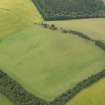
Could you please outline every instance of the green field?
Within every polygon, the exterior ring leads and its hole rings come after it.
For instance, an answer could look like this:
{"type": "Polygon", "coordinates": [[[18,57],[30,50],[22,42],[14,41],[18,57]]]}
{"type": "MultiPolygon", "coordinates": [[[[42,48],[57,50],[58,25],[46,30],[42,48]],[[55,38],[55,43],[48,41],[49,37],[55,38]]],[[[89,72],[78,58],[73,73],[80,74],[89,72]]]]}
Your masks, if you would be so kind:
{"type": "Polygon", "coordinates": [[[104,52],[94,45],[94,43],[89,42],[71,34],[72,35],[63,34],[59,32],[55,31],[51,31],[47,29],[45,29],[39,26],[33,26],[14,35],[8,37],[1,41],[0,46],[0,68],[4,70],[6,72],[12,77],[20,83],[30,92],[37,96],[39,96],[47,100],[51,100],[55,98],[57,96],[64,92],[68,89],[73,87],[75,84],[84,79],[88,77],[89,75],[94,74],[98,72],[103,69],[104,69],[105,63],[105,56],[104,52]]]}
{"type": "Polygon", "coordinates": [[[80,19],[82,20],[77,20],[63,21],[58,21],[46,22],[49,23],[54,24],[59,27],[62,27],[69,30],[69,29],[77,31],[82,32],[92,38],[98,40],[105,40],[105,19],[80,19]]]}
{"type": "Polygon", "coordinates": [[[102,79],[102,80],[92,86],[87,89],[86,89],[76,96],[72,101],[67,104],[68,105],[105,105],[105,79],[102,79]]]}
{"type": "Polygon", "coordinates": [[[32,4],[31,0],[16,0],[18,1],[10,0],[0,0],[0,38],[5,36],[10,35],[19,31],[34,23],[38,23],[43,21],[41,20],[43,20],[41,16],[33,4],[32,4]]]}
{"type": "MultiPolygon", "coordinates": [[[[66,95],[63,98],[67,97],[69,95],[62,94],[76,86],[83,81],[87,80],[91,77],[105,69],[105,51],[101,49],[104,45],[105,48],[104,43],[102,43],[102,47],[98,46],[95,41],[96,40],[105,41],[105,19],[100,17],[105,17],[105,0],[44,0],[0,0],[0,70],[5,72],[4,74],[0,74],[0,87],[2,94],[0,92],[0,105],[13,105],[12,101],[15,102],[20,102],[20,103],[24,101],[24,105],[28,104],[29,105],[44,105],[38,101],[40,100],[45,103],[50,102],[55,102],[56,98],[62,95],[66,95]],[[77,36],[77,34],[73,34],[73,31],[82,33],[95,40],[87,40],[85,38],[77,36]],[[7,94],[3,93],[2,89],[6,90],[2,87],[6,85],[8,87],[6,91],[7,94]],[[63,30],[74,30],[68,33],[63,30]],[[21,95],[23,99],[19,101],[19,95],[21,95]],[[5,79],[5,73],[7,73],[8,78],[5,79]],[[82,18],[89,18],[92,17],[91,19],[79,19],[82,18]],[[55,24],[53,25],[48,25],[48,27],[44,27],[48,24],[55,24]],[[64,20],[66,19],[76,19],[74,20],[64,20]],[[48,20],[57,20],[55,21],[46,21],[48,20]],[[48,23],[46,24],[40,24],[42,23],[48,23]],[[4,95],[9,96],[7,97],[3,96],[4,95]],[[10,97],[13,95],[14,98],[10,97]],[[31,104],[30,100],[33,102],[31,104]],[[30,104],[26,103],[29,102],[30,104]],[[26,89],[26,91],[23,90],[26,89]]],[[[103,79],[91,86],[85,89],[84,88],[84,84],[77,87],[77,96],[73,97],[71,101],[66,104],[69,105],[105,105],[105,79],[103,79]],[[79,93],[78,89],[83,90],[79,93]]],[[[93,83],[91,79],[91,81],[88,83],[93,83]]],[[[58,105],[60,103],[54,104],[54,105],[58,105]]],[[[63,105],[62,102],[60,105],[63,105]]]]}
{"type": "Polygon", "coordinates": [[[0,105],[13,105],[7,98],[0,94],[0,105]]]}

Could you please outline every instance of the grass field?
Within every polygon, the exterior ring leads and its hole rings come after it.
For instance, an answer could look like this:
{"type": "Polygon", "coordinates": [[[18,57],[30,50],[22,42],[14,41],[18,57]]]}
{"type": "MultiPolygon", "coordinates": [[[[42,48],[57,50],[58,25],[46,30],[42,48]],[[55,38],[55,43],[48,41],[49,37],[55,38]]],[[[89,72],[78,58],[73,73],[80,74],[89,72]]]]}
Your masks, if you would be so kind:
{"type": "MultiPolygon", "coordinates": [[[[71,34],[64,33],[56,30],[50,30],[39,25],[36,23],[41,23],[44,21],[41,15],[38,10],[33,3],[32,0],[0,0],[0,68],[5,72],[11,77],[23,86],[26,90],[34,95],[42,98],[46,100],[51,101],[55,98],[74,86],[81,81],[98,72],[105,69],[105,52],[91,41],[86,40],[79,37],[75,35],[71,34]]],[[[94,6],[97,4],[97,8],[98,8],[97,0],[95,0],[93,7],[89,5],[81,0],[79,2],[71,0],[72,5],[70,6],[69,5],[65,7],[68,3],[66,0],[64,4],[61,0],[46,1],[50,4],[44,4],[41,0],[37,2],[42,2],[42,12],[44,9],[45,15],[47,12],[46,18],[51,19],[59,19],[59,16],[67,16],[66,18],[68,19],[68,13],[70,13],[70,18],[74,18],[77,16],[84,15],[83,17],[88,14],[94,15],[96,16],[97,10],[102,12],[104,16],[104,10],[102,11],[95,8],[94,6]],[[86,6],[82,6],[80,9],[81,4],[81,3],[85,3],[86,6]],[[72,7],[73,5],[77,7],[76,10],[72,7]],[[89,11],[95,9],[96,11],[96,15],[94,11],[89,11]],[[59,6],[54,4],[59,3],[61,4],[59,6]],[[75,11],[72,13],[70,10],[75,11]],[[52,16],[49,18],[50,14],[52,16]],[[79,4],[80,6],[76,6],[79,4]],[[86,10],[82,9],[85,8],[86,10]]],[[[83,33],[96,40],[101,40],[105,41],[105,21],[104,17],[99,19],[84,19],[60,21],[45,21],[45,23],[54,24],[59,27],[63,27],[65,29],[70,30],[74,30],[83,33]]],[[[105,105],[105,79],[103,79],[87,89],[86,89],[81,92],[66,105],[105,105]]],[[[13,105],[6,97],[0,94],[0,105],[13,105]]],[[[93,3],[93,2],[88,2],[89,4],[93,3]]],[[[100,4],[99,8],[102,5],[100,4]]]]}
{"type": "Polygon", "coordinates": [[[86,89],[79,94],[69,103],[66,105],[105,105],[105,79],[102,79],[102,80],[92,86],[87,89],[86,89]]]}
{"type": "Polygon", "coordinates": [[[47,23],[52,23],[60,27],[62,27],[66,29],[70,29],[85,33],[86,34],[90,37],[94,39],[101,40],[105,40],[105,19],[80,19],[82,20],[77,20],[63,21],[57,21],[49,22],[47,23]]]}
{"type": "Polygon", "coordinates": [[[28,91],[47,100],[51,100],[62,93],[63,92],[65,92],[65,90],[70,88],[80,81],[92,74],[94,74],[99,71],[103,69],[105,66],[105,53],[99,48],[94,45],[94,43],[91,43],[76,36],[67,34],[63,34],[59,32],[46,29],[43,28],[39,26],[34,26],[22,31],[12,36],[10,36],[1,41],[0,46],[0,68],[2,69],[24,86],[28,91]]]}
{"type": "Polygon", "coordinates": [[[0,94],[0,105],[13,105],[7,98],[0,94]]]}
{"type": "Polygon", "coordinates": [[[35,7],[32,3],[31,0],[16,0],[18,1],[10,0],[0,0],[0,38],[6,36],[4,35],[9,35],[19,31],[28,26],[31,24],[41,22],[43,20],[41,16],[35,7]]]}

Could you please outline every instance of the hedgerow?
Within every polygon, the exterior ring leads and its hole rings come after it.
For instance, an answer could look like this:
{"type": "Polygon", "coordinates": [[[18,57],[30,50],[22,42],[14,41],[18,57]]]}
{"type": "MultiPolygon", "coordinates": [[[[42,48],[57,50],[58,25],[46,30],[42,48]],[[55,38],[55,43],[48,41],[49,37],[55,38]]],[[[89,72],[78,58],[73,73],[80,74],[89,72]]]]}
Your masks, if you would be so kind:
{"type": "Polygon", "coordinates": [[[49,105],[64,105],[78,94],[78,93],[86,88],[87,88],[101,79],[105,77],[105,70],[102,70],[102,71],[94,75],[92,75],[86,79],[80,82],[71,89],[67,90],[66,92],[61,95],[57,97],[51,102],[50,101],[49,105]]]}
{"type": "Polygon", "coordinates": [[[34,96],[26,91],[23,87],[14,80],[11,78],[5,73],[0,70],[0,93],[1,93],[9,98],[14,104],[15,105],[64,105],[73,98],[81,91],[86,88],[87,88],[93,84],[94,83],[105,77],[105,69],[101,71],[94,75],[92,75],[86,79],[80,82],[72,88],[68,90],[59,96],[54,99],[54,100],[50,102],[46,102],[46,101],[35,96],[34,96]]]}
{"type": "Polygon", "coordinates": [[[105,50],[105,42],[97,40],[96,42],[95,40],[95,44],[102,49],[105,50]]]}
{"type": "Polygon", "coordinates": [[[80,37],[87,40],[91,41],[95,41],[95,40],[89,37],[87,36],[89,35],[84,34],[84,33],[73,30],[68,30],[61,27],[58,27],[53,24],[51,24],[51,25],[46,23],[42,23],[41,26],[45,27],[43,28],[49,28],[47,29],[53,30],[60,31],[64,33],[68,33],[79,36],[80,37]]]}
{"type": "Polygon", "coordinates": [[[45,105],[48,103],[46,101],[38,97],[34,96],[25,90],[21,85],[11,78],[5,73],[0,70],[0,93],[1,93],[10,99],[14,104],[15,105],[45,105]]]}

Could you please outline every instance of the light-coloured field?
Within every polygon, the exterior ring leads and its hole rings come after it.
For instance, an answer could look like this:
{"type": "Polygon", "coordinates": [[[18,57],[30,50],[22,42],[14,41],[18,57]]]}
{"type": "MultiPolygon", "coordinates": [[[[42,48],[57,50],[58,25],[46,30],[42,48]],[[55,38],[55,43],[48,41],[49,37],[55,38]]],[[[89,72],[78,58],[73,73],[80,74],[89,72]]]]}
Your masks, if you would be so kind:
{"type": "Polygon", "coordinates": [[[7,98],[0,94],[0,105],[13,105],[7,98]]]}
{"type": "Polygon", "coordinates": [[[105,105],[105,79],[102,79],[102,80],[92,86],[87,89],[86,89],[76,96],[72,101],[67,104],[68,105],[105,105]]]}
{"type": "Polygon", "coordinates": [[[47,100],[51,100],[62,93],[63,91],[64,93],[66,89],[70,88],[80,81],[92,74],[94,74],[99,71],[103,69],[105,66],[105,52],[101,50],[92,43],[89,42],[71,34],[71,35],[67,34],[63,34],[59,32],[46,29],[43,28],[39,26],[34,26],[22,31],[12,36],[10,36],[6,38],[2,41],[0,43],[0,68],[2,69],[24,86],[26,89],[35,95],[39,96],[47,100]]]}
{"type": "Polygon", "coordinates": [[[41,16],[35,7],[32,3],[31,0],[0,0],[0,38],[5,36],[8,35],[12,34],[21,30],[34,23],[38,23],[42,21],[43,20],[41,16]]]}
{"type": "Polygon", "coordinates": [[[103,0],[104,2],[105,4],[105,0],[103,0]]]}
{"type": "Polygon", "coordinates": [[[66,29],[70,29],[85,33],[86,34],[90,37],[94,39],[101,40],[105,40],[105,19],[79,19],[81,20],[77,20],[63,21],[59,21],[47,22],[50,24],[51,23],[52,25],[52,23],[58,26],[58,27],[62,27],[66,29]]]}

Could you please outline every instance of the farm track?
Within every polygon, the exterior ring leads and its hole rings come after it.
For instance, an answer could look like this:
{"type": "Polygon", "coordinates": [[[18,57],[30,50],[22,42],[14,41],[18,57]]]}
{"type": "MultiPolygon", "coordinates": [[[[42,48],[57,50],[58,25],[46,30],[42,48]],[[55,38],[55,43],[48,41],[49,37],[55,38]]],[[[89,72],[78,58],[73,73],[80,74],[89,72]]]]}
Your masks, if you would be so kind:
{"type": "MultiPolygon", "coordinates": [[[[13,88],[17,85],[23,92],[24,90],[24,93],[27,97],[27,95],[31,97],[31,98],[26,99],[28,100],[25,104],[24,102],[24,105],[31,105],[31,104],[34,105],[64,105],[69,101],[71,100],[78,94],[83,90],[87,88],[95,83],[101,79],[105,77],[105,70],[102,70],[102,71],[96,74],[91,76],[77,84],[72,88],[69,89],[59,96],[55,98],[55,99],[50,102],[48,102],[45,100],[41,99],[36,96],[34,96],[28,92],[18,83],[6,74],[4,73],[11,82],[15,82],[16,83],[15,86],[9,85],[11,88],[13,88]]],[[[79,37],[83,38],[84,39],[95,43],[95,45],[96,45],[102,49],[103,50],[105,50],[104,48],[99,45],[96,44],[96,40],[93,39],[89,37],[87,37],[87,35],[83,33],[73,30],[67,30],[63,29],[63,31],[62,30],[59,30],[60,32],[62,31],[62,32],[67,33],[71,33],[78,36],[79,37]]],[[[2,90],[2,89],[6,89],[6,87],[1,88],[2,84],[0,87],[1,94],[2,93],[4,95],[13,102],[14,102],[14,104],[19,105],[23,105],[23,104],[23,103],[15,103],[16,102],[20,102],[17,100],[21,100],[23,102],[25,98],[25,95],[24,98],[22,95],[21,97],[20,91],[18,91],[19,93],[19,98],[15,99],[15,102],[14,99],[15,94],[12,95],[14,96],[11,96],[8,94],[4,92],[4,94],[2,90]]],[[[2,78],[2,77],[0,74],[0,81],[2,78]]],[[[13,91],[15,90],[12,91],[11,89],[11,92],[16,93],[14,92],[13,91]]],[[[1,74],[2,72],[2,71],[0,72],[1,74]]],[[[56,31],[58,31],[57,29],[56,31]]],[[[1,82],[0,83],[1,85],[1,82]]]]}

